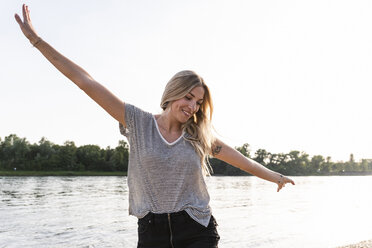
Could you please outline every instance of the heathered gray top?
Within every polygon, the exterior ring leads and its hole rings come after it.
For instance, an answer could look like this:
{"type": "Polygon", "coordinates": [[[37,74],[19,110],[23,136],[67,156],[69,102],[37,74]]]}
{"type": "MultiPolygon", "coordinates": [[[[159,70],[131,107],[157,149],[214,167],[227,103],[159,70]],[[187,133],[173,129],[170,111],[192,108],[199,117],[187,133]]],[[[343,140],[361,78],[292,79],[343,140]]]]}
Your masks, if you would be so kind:
{"type": "Polygon", "coordinates": [[[120,124],[120,133],[127,137],[130,147],[128,173],[129,201],[129,214],[141,218],[150,212],[157,213],[171,213],[184,210],[196,221],[205,226],[208,225],[211,215],[211,209],[209,205],[210,199],[202,171],[200,159],[190,142],[185,139],[183,134],[175,141],[171,143],[167,142],[161,134],[154,116],[150,113],[144,111],[126,102],[125,107],[125,118],[127,129],[120,124]]]}

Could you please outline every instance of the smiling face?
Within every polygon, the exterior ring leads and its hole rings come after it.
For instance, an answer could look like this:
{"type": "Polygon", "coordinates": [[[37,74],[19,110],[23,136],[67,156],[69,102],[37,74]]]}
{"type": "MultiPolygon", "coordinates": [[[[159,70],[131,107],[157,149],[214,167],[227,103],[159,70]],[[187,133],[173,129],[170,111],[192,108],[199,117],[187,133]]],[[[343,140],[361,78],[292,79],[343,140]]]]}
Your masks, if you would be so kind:
{"type": "Polygon", "coordinates": [[[205,91],[203,87],[201,86],[196,86],[182,98],[174,101],[170,104],[170,113],[174,119],[181,123],[185,123],[197,112],[198,112],[203,102],[205,91]]]}

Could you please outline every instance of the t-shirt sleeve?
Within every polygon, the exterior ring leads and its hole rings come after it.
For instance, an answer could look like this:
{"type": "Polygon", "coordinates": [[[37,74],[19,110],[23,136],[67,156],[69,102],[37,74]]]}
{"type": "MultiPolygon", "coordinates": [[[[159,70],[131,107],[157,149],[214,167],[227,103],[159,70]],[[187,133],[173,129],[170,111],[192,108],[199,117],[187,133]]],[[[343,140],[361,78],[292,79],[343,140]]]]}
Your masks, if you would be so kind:
{"type": "Polygon", "coordinates": [[[135,106],[128,103],[125,103],[125,117],[126,127],[125,127],[120,123],[119,122],[119,127],[120,133],[128,138],[131,136],[136,135],[136,129],[138,129],[138,127],[143,125],[145,121],[152,117],[152,114],[144,111],[141,109],[135,106]]]}

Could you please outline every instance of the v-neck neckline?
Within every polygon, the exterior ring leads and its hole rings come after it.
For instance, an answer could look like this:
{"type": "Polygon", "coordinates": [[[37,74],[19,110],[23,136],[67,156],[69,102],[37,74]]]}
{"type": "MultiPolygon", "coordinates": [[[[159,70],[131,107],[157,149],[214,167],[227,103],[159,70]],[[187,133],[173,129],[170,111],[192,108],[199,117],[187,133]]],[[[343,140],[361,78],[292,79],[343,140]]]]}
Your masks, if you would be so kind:
{"type": "Polygon", "coordinates": [[[167,141],[161,133],[156,119],[154,115],[152,116],[155,123],[156,128],[159,135],[164,142],[168,145],[172,145],[176,144],[183,136],[184,134],[182,131],[182,133],[175,141],[171,142],[167,141]]]}

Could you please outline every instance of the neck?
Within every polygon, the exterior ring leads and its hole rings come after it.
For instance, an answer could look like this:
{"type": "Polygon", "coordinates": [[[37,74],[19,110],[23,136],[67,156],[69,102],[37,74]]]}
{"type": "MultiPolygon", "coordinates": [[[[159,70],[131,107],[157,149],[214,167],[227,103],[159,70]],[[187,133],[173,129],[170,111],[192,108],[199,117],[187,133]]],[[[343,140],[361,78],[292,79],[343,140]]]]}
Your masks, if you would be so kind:
{"type": "Polygon", "coordinates": [[[182,130],[182,124],[170,116],[168,112],[166,111],[165,111],[160,115],[158,116],[157,121],[159,127],[166,131],[170,133],[174,133],[179,132],[182,130]]]}

